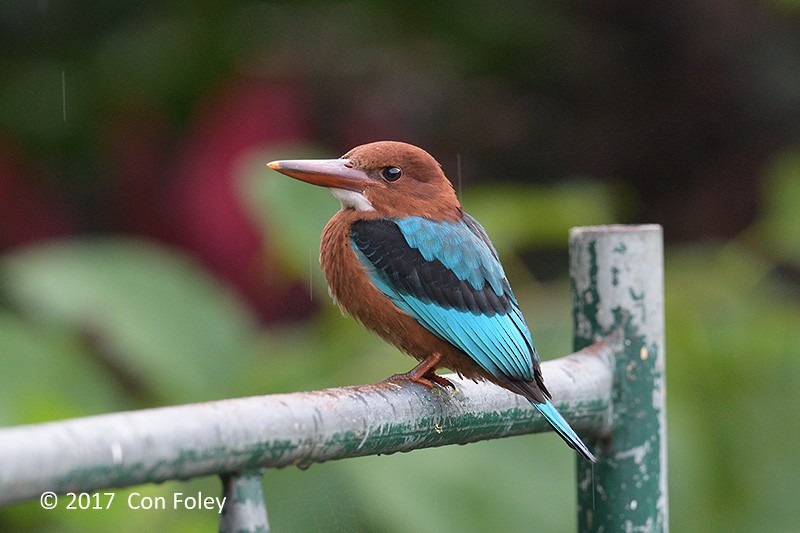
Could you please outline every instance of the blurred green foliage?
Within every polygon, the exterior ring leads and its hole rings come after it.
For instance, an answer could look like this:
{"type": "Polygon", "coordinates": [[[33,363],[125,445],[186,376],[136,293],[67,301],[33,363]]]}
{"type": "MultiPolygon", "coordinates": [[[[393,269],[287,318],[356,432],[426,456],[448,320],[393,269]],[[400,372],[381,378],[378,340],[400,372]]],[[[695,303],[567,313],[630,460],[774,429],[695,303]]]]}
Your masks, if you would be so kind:
{"type": "MultiPolygon", "coordinates": [[[[108,238],[65,241],[38,246],[9,254],[0,265],[0,282],[6,297],[39,325],[52,325],[84,338],[82,343],[98,357],[84,356],[77,364],[103,364],[106,371],[116,375],[121,385],[140,398],[150,398],[158,403],[196,401],[208,396],[208,376],[217,377],[216,393],[220,399],[236,392],[230,387],[236,368],[245,360],[249,341],[255,334],[255,324],[242,304],[227,290],[186,257],[147,242],[108,238]]],[[[10,366],[29,363],[14,356],[8,362],[10,366]]],[[[100,377],[96,371],[80,374],[100,377]]],[[[51,383],[41,380],[40,385],[47,387],[51,383]]],[[[12,342],[14,334],[4,338],[12,342]]]]}
{"type": "MultiPolygon", "coordinates": [[[[332,156],[332,150],[383,137],[412,139],[442,157],[464,154],[464,207],[484,224],[496,244],[544,359],[571,352],[566,242],[570,226],[633,221],[662,222],[667,227],[666,282],[670,520],[675,531],[795,531],[800,521],[795,485],[800,466],[795,438],[800,432],[800,148],[796,148],[800,69],[796,50],[798,1],[776,0],[752,8],[740,1],[705,9],[675,3],[596,7],[573,4],[504,4],[489,9],[475,2],[152,2],[73,5],[61,2],[7,2],[0,10],[0,182],[0,370],[0,425],[8,426],[145,407],[372,382],[408,369],[414,362],[367,332],[330,302],[317,261],[319,233],[338,205],[329,194],[270,172],[263,163],[276,158],[332,156]],[[177,168],[219,147],[250,151],[235,171],[236,199],[258,227],[282,275],[306,287],[318,310],[311,319],[261,327],[255,306],[169,232],[185,198],[169,188],[177,168]],[[313,87],[314,99],[277,101],[269,115],[313,113],[313,126],[285,126],[286,117],[274,120],[275,138],[236,144],[251,125],[245,121],[264,95],[249,99],[221,90],[230,79],[257,79],[294,95],[313,87]],[[22,203],[24,188],[6,176],[52,185],[63,212],[54,219],[73,230],[38,234],[23,248],[13,238],[51,212],[54,204],[22,203]],[[555,277],[536,277],[529,254],[554,249],[555,277]],[[203,126],[212,131],[206,144],[190,140],[203,126]],[[219,94],[244,101],[244,113],[226,116],[237,108],[219,94]],[[20,170],[6,160],[5,150],[29,164],[20,170]],[[164,211],[144,209],[167,197],[164,211]],[[128,228],[113,216],[145,223],[128,228]]],[[[273,531],[574,531],[574,455],[557,437],[547,434],[267,472],[264,483],[273,531]]],[[[46,512],[35,502],[0,509],[0,529],[13,531],[214,530],[219,520],[215,513],[134,511],[121,504],[106,512],[46,512]]],[[[114,490],[118,505],[134,492],[150,496],[220,491],[218,479],[209,478],[114,490]]],[[[442,163],[461,194],[461,167],[443,158],[442,163]]],[[[197,171],[180,175],[191,185],[197,171]]],[[[259,264],[240,267],[257,275],[259,264]]]]}

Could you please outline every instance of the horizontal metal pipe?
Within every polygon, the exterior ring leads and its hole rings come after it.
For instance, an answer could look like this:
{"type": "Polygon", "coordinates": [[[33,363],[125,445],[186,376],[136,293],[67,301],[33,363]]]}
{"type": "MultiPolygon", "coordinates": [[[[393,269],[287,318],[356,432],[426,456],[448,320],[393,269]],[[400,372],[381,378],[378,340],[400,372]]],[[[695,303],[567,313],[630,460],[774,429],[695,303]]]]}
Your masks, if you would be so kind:
{"type": "MultiPolygon", "coordinates": [[[[43,491],[88,491],[104,488],[292,465],[303,467],[316,462],[375,454],[384,454],[545,431],[549,425],[525,399],[491,384],[474,382],[450,375],[455,391],[407,383],[400,385],[391,382],[306,392],[260,396],[111,414],[54,422],[0,429],[0,505],[39,497],[43,491]]],[[[543,365],[543,375],[559,409],[579,433],[598,436],[606,433],[610,426],[610,403],[615,345],[605,342],[543,365]]]]}

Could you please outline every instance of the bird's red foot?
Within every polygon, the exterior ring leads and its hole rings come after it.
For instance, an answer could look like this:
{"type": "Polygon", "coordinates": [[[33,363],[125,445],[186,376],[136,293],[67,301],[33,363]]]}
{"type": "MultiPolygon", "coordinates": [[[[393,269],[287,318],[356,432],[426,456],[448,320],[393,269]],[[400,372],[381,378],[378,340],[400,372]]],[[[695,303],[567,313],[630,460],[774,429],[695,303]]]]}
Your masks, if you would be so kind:
{"type": "Polygon", "coordinates": [[[421,384],[431,388],[438,386],[455,390],[455,385],[449,380],[439,375],[432,371],[422,374],[414,374],[412,370],[410,372],[394,375],[384,380],[386,382],[391,382],[395,383],[405,381],[409,381],[421,384]]]}
{"type": "Polygon", "coordinates": [[[385,380],[387,382],[410,381],[424,385],[433,388],[437,385],[455,390],[455,385],[447,379],[435,373],[436,367],[441,357],[440,353],[433,353],[407,373],[393,375],[385,380]]]}
{"type": "Polygon", "coordinates": [[[430,382],[437,384],[442,387],[451,389],[455,392],[456,388],[453,382],[431,371],[430,373],[422,376],[430,382]]]}

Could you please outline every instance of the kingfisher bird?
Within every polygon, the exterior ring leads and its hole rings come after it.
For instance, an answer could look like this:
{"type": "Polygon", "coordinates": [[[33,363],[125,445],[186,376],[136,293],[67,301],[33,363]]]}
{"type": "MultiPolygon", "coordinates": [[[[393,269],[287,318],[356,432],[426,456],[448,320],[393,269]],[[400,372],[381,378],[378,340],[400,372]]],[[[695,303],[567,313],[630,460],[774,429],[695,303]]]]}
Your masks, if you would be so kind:
{"type": "Polygon", "coordinates": [[[528,328],[495,249],[481,224],[462,209],[452,185],[436,160],[423,149],[402,142],[382,141],[357,146],[338,159],[318,160],[284,160],[267,163],[270,168],[304,182],[328,188],[341,203],[341,209],[329,220],[321,236],[320,259],[331,295],[342,310],[385,340],[420,361],[410,372],[393,376],[391,380],[409,380],[429,386],[454,387],[450,381],[434,372],[439,367],[449,368],[465,379],[486,380],[527,398],[562,438],[585,459],[595,462],[595,457],[554,406],[541,374],[540,360],[528,328]]]}

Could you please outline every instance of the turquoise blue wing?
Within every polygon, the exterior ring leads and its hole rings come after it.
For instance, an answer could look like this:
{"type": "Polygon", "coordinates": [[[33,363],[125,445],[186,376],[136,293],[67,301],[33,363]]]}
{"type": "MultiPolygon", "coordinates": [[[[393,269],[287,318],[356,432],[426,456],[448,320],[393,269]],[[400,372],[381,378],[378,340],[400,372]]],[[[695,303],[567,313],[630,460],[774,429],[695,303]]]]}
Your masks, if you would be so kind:
{"type": "Polygon", "coordinates": [[[376,287],[401,309],[409,314],[430,331],[459,348],[485,370],[500,379],[529,382],[534,379],[534,361],[538,360],[531,336],[495,251],[482,227],[466,214],[464,220],[457,222],[437,222],[418,217],[399,219],[362,220],[354,223],[351,230],[351,245],[376,287]]]}

